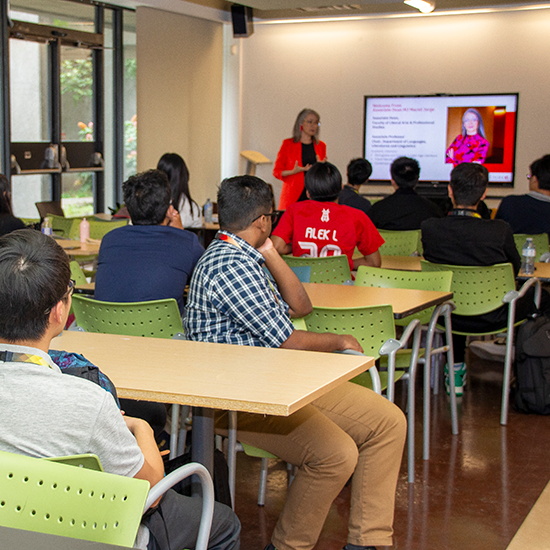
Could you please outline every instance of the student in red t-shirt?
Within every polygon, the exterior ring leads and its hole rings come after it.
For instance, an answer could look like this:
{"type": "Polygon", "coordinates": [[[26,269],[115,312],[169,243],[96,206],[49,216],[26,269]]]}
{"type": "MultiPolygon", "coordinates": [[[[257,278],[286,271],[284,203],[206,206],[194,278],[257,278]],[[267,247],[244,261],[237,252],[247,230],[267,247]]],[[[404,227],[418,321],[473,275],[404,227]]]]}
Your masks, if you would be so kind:
{"type": "Polygon", "coordinates": [[[348,258],[350,269],[355,270],[361,265],[380,267],[381,261],[378,249],[384,242],[378,231],[365,213],[351,207],[336,203],[343,184],[341,174],[333,164],[326,162],[321,162],[313,165],[305,175],[305,186],[308,200],[290,205],[282,217],[271,238],[275,247],[280,254],[287,254],[291,253],[295,256],[324,257],[345,254],[348,258]],[[364,256],[352,259],[356,246],[364,256]]]}

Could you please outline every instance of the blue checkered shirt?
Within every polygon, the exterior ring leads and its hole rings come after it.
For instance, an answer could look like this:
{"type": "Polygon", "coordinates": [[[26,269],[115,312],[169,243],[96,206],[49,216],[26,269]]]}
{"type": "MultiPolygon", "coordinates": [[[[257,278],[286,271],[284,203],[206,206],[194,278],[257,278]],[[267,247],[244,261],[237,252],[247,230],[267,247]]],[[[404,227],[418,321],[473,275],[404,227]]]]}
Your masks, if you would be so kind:
{"type": "Polygon", "coordinates": [[[264,260],[263,255],[242,239],[231,233],[221,231],[233,239],[238,245],[216,239],[210,245],[196,266],[191,281],[187,304],[185,310],[184,327],[187,340],[265,347],[278,347],[289,338],[294,329],[288,314],[289,308],[274,284],[270,282],[262,267],[264,260]]]}

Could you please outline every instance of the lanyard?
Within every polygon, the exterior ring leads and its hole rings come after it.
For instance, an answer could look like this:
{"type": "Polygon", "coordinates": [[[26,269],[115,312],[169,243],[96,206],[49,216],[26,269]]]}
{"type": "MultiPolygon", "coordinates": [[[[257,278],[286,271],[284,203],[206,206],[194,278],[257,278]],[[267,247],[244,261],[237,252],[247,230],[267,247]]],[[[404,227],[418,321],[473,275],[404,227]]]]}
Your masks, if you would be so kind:
{"type": "MultiPolygon", "coordinates": [[[[230,236],[223,233],[217,232],[215,238],[219,240],[224,242],[228,242],[229,244],[233,245],[242,250],[242,246],[234,239],[230,236]]],[[[262,272],[273,293],[277,305],[279,305],[279,300],[277,294],[273,285],[266,273],[265,273],[262,268],[262,272]]]]}
{"type": "Polygon", "coordinates": [[[475,210],[465,209],[452,209],[448,214],[448,216],[460,216],[473,217],[481,219],[481,215],[476,212],[475,210]]]}
{"type": "Polygon", "coordinates": [[[42,357],[38,355],[33,355],[25,353],[15,352],[5,350],[0,352],[0,360],[6,363],[11,362],[17,362],[30,363],[42,366],[45,366],[51,369],[52,368],[48,361],[42,357]]]}

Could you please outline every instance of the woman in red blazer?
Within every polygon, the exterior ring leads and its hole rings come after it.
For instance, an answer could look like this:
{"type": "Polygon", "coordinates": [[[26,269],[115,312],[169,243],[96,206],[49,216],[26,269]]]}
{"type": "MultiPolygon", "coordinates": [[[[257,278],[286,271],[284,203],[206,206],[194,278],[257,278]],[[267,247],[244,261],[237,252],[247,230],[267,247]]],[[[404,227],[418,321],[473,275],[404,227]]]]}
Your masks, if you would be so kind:
{"type": "Polygon", "coordinates": [[[304,174],[314,163],[326,160],[326,146],[324,142],[318,140],[318,135],[320,124],[320,118],[317,112],[311,109],[303,109],[299,114],[294,124],[293,137],[284,140],[280,149],[274,166],[273,175],[284,182],[279,203],[279,210],[285,210],[291,204],[306,199],[304,185],[304,174]]]}

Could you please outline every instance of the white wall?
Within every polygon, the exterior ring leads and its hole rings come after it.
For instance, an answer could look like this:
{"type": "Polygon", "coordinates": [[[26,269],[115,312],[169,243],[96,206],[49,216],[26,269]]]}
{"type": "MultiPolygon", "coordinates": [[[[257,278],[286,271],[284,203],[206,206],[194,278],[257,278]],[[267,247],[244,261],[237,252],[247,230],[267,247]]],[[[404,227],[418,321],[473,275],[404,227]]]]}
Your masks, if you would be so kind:
{"type": "Polygon", "coordinates": [[[201,205],[207,197],[215,198],[221,170],[221,131],[223,67],[223,23],[142,7],[137,9],[137,55],[138,171],[155,167],[161,155],[166,152],[176,152],[184,158],[190,170],[190,187],[193,198],[201,205]]]}
{"type": "MultiPolygon", "coordinates": [[[[297,113],[304,107],[311,107],[321,114],[321,139],[327,143],[328,157],[344,173],[349,159],[362,155],[363,137],[363,99],[365,95],[384,95],[450,93],[458,94],[519,92],[515,192],[526,192],[528,165],[536,158],[550,152],[549,134],[550,122],[549,96],[550,84],[550,10],[529,11],[403,19],[378,19],[362,21],[268,25],[255,24],[255,34],[243,41],[243,78],[242,149],[258,150],[274,161],[283,138],[289,137],[297,113]]],[[[271,174],[272,167],[260,166],[256,174],[271,182],[277,182],[271,174]]],[[[492,194],[506,194],[511,191],[491,191],[492,194]]]]}

